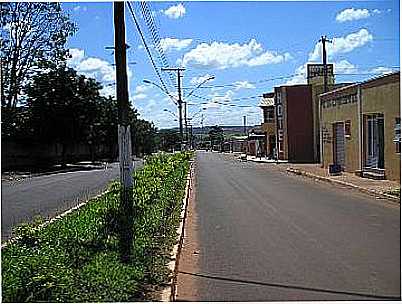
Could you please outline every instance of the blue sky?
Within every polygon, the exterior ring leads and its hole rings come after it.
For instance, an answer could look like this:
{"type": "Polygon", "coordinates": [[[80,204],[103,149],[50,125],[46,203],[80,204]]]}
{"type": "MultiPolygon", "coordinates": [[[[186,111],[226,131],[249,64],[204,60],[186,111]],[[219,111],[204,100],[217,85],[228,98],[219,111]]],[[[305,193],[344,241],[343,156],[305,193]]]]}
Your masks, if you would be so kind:
{"type": "MultiPolygon", "coordinates": [[[[328,62],[335,64],[336,82],[361,81],[399,68],[399,28],[399,1],[379,1],[271,2],[194,2],[147,2],[160,38],[160,45],[171,66],[184,66],[183,80],[184,96],[203,80],[213,75],[215,79],[206,83],[187,99],[189,117],[202,110],[204,114],[204,125],[242,125],[242,118],[245,114],[250,125],[260,124],[262,118],[261,111],[258,106],[262,93],[273,91],[274,86],[305,83],[305,63],[310,62],[321,62],[321,49],[318,41],[323,34],[334,41],[328,45],[328,62]]],[[[63,7],[77,24],[79,31],[67,41],[73,58],[68,63],[85,75],[95,78],[105,85],[103,94],[114,94],[114,55],[105,46],[113,46],[113,3],[80,2],[76,3],[63,3],[63,7]]],[[[126,39],[130,47],[127,52],[129,67],[129,78],[130,100],[138,110],[142,118],[152,121],[159,129],[178,125],[175,118],[163,109],[177,112],[176,106],[159,88],[142,83],[145,78],[160,85],[126,5],[126,39]]],[[[158,55],[138,2],[133,4],[134,10],[157,65],[159,67],[158,55]]],[[[165,72],[163,79],[172,95],[176,94],[174,83],[165,72]]],[[[200,114],[193,121],[193,126],[200,126],[200,114]]]]}

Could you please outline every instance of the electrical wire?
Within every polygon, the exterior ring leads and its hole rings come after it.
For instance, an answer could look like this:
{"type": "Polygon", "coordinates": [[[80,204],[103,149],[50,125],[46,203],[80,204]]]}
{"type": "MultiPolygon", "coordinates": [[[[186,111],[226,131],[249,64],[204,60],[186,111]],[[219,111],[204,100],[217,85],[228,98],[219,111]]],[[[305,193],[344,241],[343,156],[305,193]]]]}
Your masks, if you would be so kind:
{"type": "MultiPolygon", "coordinates": [[[[143,34],[136,17],[134,13],[131,5],[130,2],[127,2],[127,4],[131,14],[131,16],[136,26],[137,30],[140,35],[144,46],[147,52],[152,65],[160,81],[163,88],[168,95],[170,95],[169,91],[164,81],[161,76],[159,71],[155,64],[155,63],[149,48],[143,34]]],[[[172,100],[176,105],[177,103],[176,101],[172,99],[172,100]]]]}

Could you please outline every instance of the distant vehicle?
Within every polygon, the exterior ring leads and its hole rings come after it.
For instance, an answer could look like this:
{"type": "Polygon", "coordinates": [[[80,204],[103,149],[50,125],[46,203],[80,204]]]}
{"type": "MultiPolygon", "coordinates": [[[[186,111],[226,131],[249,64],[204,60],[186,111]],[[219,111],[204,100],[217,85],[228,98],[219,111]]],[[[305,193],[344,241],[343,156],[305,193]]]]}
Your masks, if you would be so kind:
{"type": "Polygon", "coordinates": [[[244,161],[242,160],[247,161],[247,154],[243,153],[240,155],[240,160],[241,160],[244,161]]]}

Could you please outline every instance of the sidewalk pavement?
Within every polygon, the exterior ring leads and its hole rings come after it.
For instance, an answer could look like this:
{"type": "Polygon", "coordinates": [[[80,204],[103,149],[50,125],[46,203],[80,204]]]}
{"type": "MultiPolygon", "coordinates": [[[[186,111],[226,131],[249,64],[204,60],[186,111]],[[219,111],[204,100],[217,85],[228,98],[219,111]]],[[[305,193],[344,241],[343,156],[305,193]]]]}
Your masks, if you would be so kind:
{"type": "MultiPolygon", "coordinates": [[[[400,191],[401,185],[398,181],[382,180],[376,180],[360,177],[348,172],[344,172],[340,175],[330,175],[327,169],[322,168],[320,164],[305,164],[287,163],[285,160],[278,163],[277,169],[287,170],[287,172],[312,178],[327,182],[336,184],[350,188],[353,188],[374,196],[387,199],[400,204],[400,191]]],[[[276,161],[263,158],[262,159],[248,156],[247,159],[251,161],[275,164],[276,161]]]]}

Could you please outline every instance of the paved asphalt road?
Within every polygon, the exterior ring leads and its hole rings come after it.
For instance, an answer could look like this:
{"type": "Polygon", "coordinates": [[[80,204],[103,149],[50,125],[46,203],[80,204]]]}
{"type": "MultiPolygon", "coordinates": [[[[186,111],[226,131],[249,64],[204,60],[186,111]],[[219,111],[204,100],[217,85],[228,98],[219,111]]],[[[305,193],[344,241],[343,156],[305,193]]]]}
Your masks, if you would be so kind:
{"type": "Polygon", "coordinates": [[[198,296],[194,299],[180,299],[198,301],[272,301],[353,300],[377,300],[363,295],[400,297],[400,208],[362,194],[281,172],[267,165],[235,160],[233,156],[198,151],[196,163],[196,215],[198,219],[199,264],[196,272],[188,273],[180,268],[181,274],[193,277],[198,296]]]}
{"type": "MultiPolygon", "coordinates": [[[[11,234],[12,227],[18,223],[30,221],[36,215],[40,215],[45,217],[54,216],[105,190],[109,182],[119,177],[119,163],[110,163],[106,169],[96,169],[88,171],[79,171],[46,175],[30,178],[17,182],[2,182],[1,207],[2,214],[1,233],[3,240],[9,238],[11,234]]],[[[136,161],[134,166],[138,168],[142,163],[142,161],[136,161]]]]}

